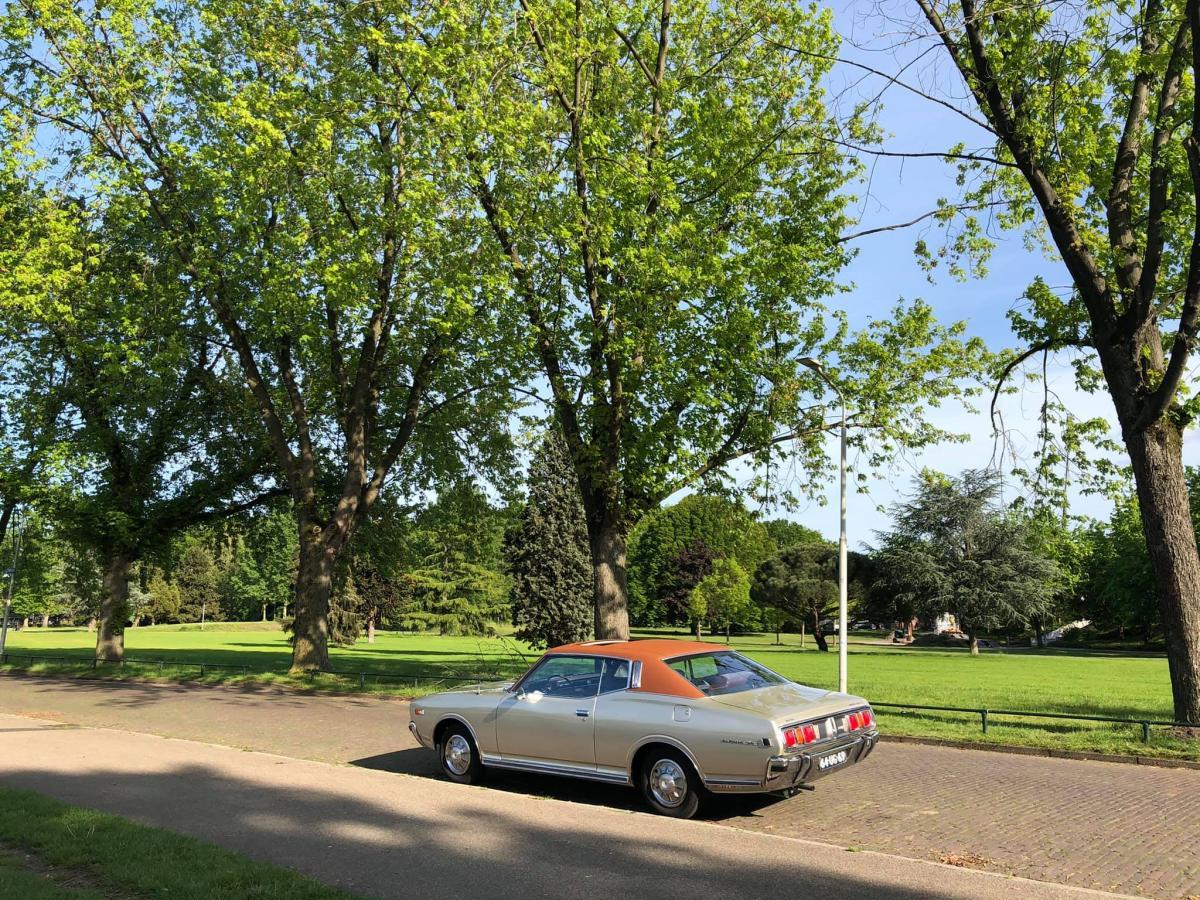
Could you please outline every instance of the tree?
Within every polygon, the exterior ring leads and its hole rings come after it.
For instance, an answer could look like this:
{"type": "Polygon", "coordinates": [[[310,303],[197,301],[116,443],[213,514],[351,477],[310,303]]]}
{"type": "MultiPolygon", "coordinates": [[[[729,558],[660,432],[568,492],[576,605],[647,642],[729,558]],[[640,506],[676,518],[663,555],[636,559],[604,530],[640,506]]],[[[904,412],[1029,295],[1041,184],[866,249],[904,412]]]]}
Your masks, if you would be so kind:
{"type": "Polygon", "coordinates": [[[164,235],[124,207],[99,210],[38,183],[36,170],[26,172],[28,201],[38,212],[0,267],[0,312],[23,346],[15,376],[31,384],[47,385],[48,397],[21,405],[28,431],[43,431],[42,445],[55,447],[56,465],[39,490],[38,504],[68,540],[91,545],[105,562],[95,652],[98,659],[121,659],[131,567],[189,525],[253,505],[271,492],[250,496],[269,457],[261,445],[246,438],[249,425],[242,389],[230,375],[228,361],[187,280],[162,242],[164,235]]]}
{"type": "Polygon", "coordinates": [[[692,494],[672,506],[657,510],[643,518],[630,535],[628,557],[631,604],[640,624],[659,624],[664,621],[677,621],[678,608],[698,582],[709,573],[709,565],[714,558],[735,558],[745,571],[752,571],[776,549],[767,531],[739,501],[713,495],[692,494]]]}
{"type": "Polygon", "coordinates": [[[701,619],[707,619],[713,628],[723,628],[728,644],[731,624],[742,619],[750,609],[750,579],[744,569],[734,559],[716,559],[712,565],[712,572],[693,589],[691,605],[695,621],[696,635],[699,640],[701,619]]]}
{"type": "Polygon", "coordinates": [[[528,497],[517,521],[506,533],[503,554],[511,586],[511,613],[516,636],[537,648],[552,647],[587,639],[592,634],[592,571],[588,553],[587,532],[570,455],[555,432],[549,432],[543,439],[528,473],[528,497]]]}
{"type": "Polygon", "coordinates": [[[585,512],[593,572],[596,637],[628,637],[627,545],[631,527],[683,488],[719,481],[731,460],[750,457],[767,484],[777,472],[778,455],[787,451],[806,472],[826,471],[824,386],[795,360],[811,352],[827,360],[855,405],[851,421],[857,436],[876,433],[883,452],[933,439],[922,413],[929,399],[955,394],[979,349],[959,343],[956,330],[939,328],[922,304],[899,305],[894,315],[854,334],[837,315],[827,319],[818,299],[837,291],[837,273],[849,254],[842,240],[847,181],[855,172],[838,147],[859,122],[838,122],[823,108],[822,85],[835,44],[826,12],[786,1],[603,4],[523,0],[515,14],[510,3],[478,4],[471,75],[456,96],[467,115],[467,163],[494,253],[526,325],[553,416],[572,458],[585,512]]]}
{"type": "Polygon", "coordinates": [[[484,493],[468,481],[443,487],[435,502],[417,512],[406,537],[401,577],[407,582],[402,591],[411,592],[412,601],[401,614],[400,627],[458,635],[485,635],[497,633],[500,625],[510,618],[508,604],[509,587],[501,563],[503,538],[512,518],[509,508],[495,508],[484,493]]]}
{"type": "Polygon", "coordinates": [[[1042,553],[1029,522],[997,506],[999,483],[996,473],[968,470],[955,479],[928,472],[922,476],[913,499],[894,508],[895,528],[883,538],[875,563],[879,576],[912,600],[927,614],[953,613],[960,629],[969,637],[971,654],[977,654],[980,632],[1017,625],[1028,626],[1032,619],[1048,615],[1061,581],[1061,573],[1054,561],[1042,553]]]}
{"type": "Polygon", "coordinates": [[[641,611],[634,605],[634,621],[642,625],[658,625],[665,621],[673,623],[693,621],[692,593],[699,583],[712,574],[714,562],[721,557],[704,539],[698,538],[679,548],[672,558],[666,571],[660,601],[641,611]],[[659,607],[664,611],[661,619],[653,616],[659,607]]]}
{"type": "Polygon", "coordinates": [[[825,539],[820,532],[796,522],[784,519],[774,519],[763,522],[765,529],[777,548],[783,549],[802,544],[825,543],[825,539]]]}
{"type": "Polygon", "coordinates": [[[180,600],[180,619],[186,622],[198,622],[218,620],[222,618],[219,601],[220,595],[221,572],[214,554],[204,534],[188,534],[182,540],[172,568],[172,580],[178,589],[180,600]]]}
{"type": "MultiPolygon", "coordinates": [[[[1194,0],[1148,0],[1134,4],[1077,0],[1054,4],[984,0],[915,0],[920,17],[966,84],[970,104],[984,117],[961,109],[987,132],[995,154],[960,154],[961,182],[974,185],[963,206],[1001,208],[986,222],[1035,231],[1063,261],[1073,283],[1069,297],[1059,298],[1040,283],[1030,291],[1030,312],[1014,315],[1014,329],[1030,346],[1004,366],[999,381],[1030,356],[1075,347],[1089,354],[1076,365],[1082,387],[1108,389],[1132,467],[1167,640],[1176,719],[1200,720],[1200,557],[1189,515],[1182,460],[1182,435],[1200,407],[1185,385],[1200,321],[1200,113],[1194,85],[1200,57],[1200,5],[1194,0]]],[[[972,217],[959,247],[987,251],[981,218],[972,217]]]]}
{"type": "Polygon", "coordinates": [[[750,598],[761,607],[780,613],[791,621],[809,624],[819,650],[826,653],[829,648],[820,624],[838,603],[838,554],[836,546],[826,541],[795,544],[783,549],[760,565],[754,574],[750,598]]]}
{"type": "Polygon", "coordinates": [[[177,584],[168,581],[160,570],[155,570],[148,580],[146,593],[147,597],[139,612],[150,620],[150,625],[179,621],[183,603],[181,592],[177,584]]]}
{"type": "Polygon", "coordinates": [[[269,611],[274,610],[277,618],[281,618],[294,594],[298,552],[296,532],[291,511],[285,508],[275,508],[258,515],[253,515],[237,523],[234,539],[234,553],[224,587],[228,618],[247,619],[259,615],[263,621],[267,620],[269,611]]]}
{"type": "Polygon", "coordinates": [[[479,221],[455,160],[459,112],[450,96],[467,67],[454,63],[467,42],[462,28],[471,4],[355,5],[306,0],[271,6],[206,0],[187,5],[112,0],[86,9],[55,0],[24,0],[5,9],[5,95],[28,116],[40,143],[93,188],[94,202],[137,212],[163,237],[164,252],[215,318],[245,381],[295,513],[299,549],[292,664],[295,670],[328,669],[329,602],[349,543],[391,476],[412,496],[430,484],[435,473],[461,473],[465,457],[476,469],[507,450],[502,424],[510,403],[510,370],[523,359],[494,285],[476,276],[479,221]]]}

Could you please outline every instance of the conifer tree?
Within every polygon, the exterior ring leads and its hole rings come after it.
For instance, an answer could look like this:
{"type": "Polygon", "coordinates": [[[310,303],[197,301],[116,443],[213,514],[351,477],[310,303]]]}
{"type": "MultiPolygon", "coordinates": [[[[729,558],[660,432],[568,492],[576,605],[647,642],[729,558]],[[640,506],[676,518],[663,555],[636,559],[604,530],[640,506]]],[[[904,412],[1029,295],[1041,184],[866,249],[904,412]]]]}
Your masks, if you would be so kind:
{"type": "Polygon", "coordinates": [[[518,636],[536,647],[554,646],[586,639],[591,636],[593,615],[593,587],[586,526],[575,473],[563,442],[556,432],[547,434],[529,470],[529,495],[519,520],[506,534],[504,548],[512,584],[511,595],[512,620],[518,636]]]}

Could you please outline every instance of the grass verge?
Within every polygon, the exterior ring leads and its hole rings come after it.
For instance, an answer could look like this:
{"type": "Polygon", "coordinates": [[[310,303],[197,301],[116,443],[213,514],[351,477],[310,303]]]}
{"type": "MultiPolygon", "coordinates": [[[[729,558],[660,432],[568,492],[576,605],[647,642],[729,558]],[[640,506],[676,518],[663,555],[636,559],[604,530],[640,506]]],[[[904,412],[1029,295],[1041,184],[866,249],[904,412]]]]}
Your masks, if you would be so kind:
{"type": "Polygon", "coordinates": [[[180,900],[208,900],[213,897],[273,900],[350,900],[356,896],[321,884],[296,873],[254,861],[233,852],[190,838],[135,823],[97,811],[68,805],[32,792],[0,787],[0,846],[9,852],[0,851],[0,897],[27,900],[59,900],[63,898],[130,898],[169,897],[180,900]]]}

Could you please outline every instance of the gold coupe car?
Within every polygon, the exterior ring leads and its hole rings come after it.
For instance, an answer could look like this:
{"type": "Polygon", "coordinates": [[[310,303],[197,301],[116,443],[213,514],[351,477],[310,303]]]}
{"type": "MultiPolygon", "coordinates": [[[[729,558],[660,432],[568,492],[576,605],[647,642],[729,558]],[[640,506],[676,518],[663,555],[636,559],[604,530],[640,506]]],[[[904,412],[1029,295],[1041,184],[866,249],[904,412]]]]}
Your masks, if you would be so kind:
{"type": "Polygon", "coordinates": [[[632,641],[597,641],[561,646],[548,651],[518,681],[439,693],[412,702],[410,729],[422,746],[436,751],[445,776],[458,783],[477,783],[486,769],[510,769],[637,786],[653,810],[665,815],[687,819],[697,813],[703,793],[769,792],[788,797],[815,780],[865,759],[879,737],[871,707],[862,698],[798,685],[724,645],[657,639],[632,641]]]}

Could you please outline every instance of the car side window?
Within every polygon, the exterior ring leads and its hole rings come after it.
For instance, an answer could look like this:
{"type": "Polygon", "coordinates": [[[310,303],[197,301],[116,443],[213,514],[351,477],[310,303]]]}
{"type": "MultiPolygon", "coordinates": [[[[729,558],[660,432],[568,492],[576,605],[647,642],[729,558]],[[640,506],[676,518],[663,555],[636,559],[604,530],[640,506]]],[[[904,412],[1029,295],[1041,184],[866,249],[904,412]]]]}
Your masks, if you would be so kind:
{"type": "Polygon", "coordinates": [[[597,657],[553,655],[544,659],[527,677],[522,683],[522,690],[528,693],[538,693],[548,697],[587,698],[597,696],[602,678],[604,661],[597,657]]]}
{"type": "Polygon", "coordinates": [[[629,686],[630,664],[627,660],[619,659],[607,659],[604,664],[604,669],[600,686],[600,694],[624,690],[629,686]]]}

